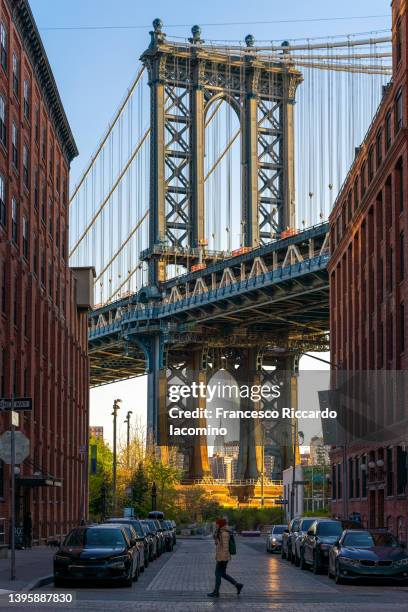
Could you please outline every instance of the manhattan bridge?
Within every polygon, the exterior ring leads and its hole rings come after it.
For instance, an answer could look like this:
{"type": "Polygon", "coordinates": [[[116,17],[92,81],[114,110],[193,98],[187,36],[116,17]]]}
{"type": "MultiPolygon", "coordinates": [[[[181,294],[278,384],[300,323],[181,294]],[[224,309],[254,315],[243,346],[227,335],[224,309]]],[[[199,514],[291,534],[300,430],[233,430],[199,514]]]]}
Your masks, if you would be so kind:
{"type": "MultiPolygon", "coordinates": [[[[95,309],[89,316],[90,385],[95,386],[148,374],[147,429],[165,458],[169,448],[167,386],[193,379],[205,383],[222,371],[248,385],[285,381],[285,405],[297,406],[296,375],[300,356],[310,351],[326,351],[329,345],[328,218],[332,205],[379,103],[391,73],[391,33],[383,32],[299,41],[256,41],[248,34],[243,42],[203,41],[199,26],[193,26],[189,39],[168,39],[159,18],[153,22],[150,44],[141,57],[141,67],[74,190],[70,199],[71,265],[95,265],[95,309]]],[[[263,452],[276,456],[280,470],[290,465],[293,425],[276,423],[265,432],[250,420],[240,422],[237,478],[255,481],[263,470],[263,452]]],[[[186,475],[197,480],[209,477],[209,467],[206,438],[184,439],[179,449],[184,455],[186,475]]],[[[189,399],[188,408],[205,407],[205,398],[189,399]]]]}

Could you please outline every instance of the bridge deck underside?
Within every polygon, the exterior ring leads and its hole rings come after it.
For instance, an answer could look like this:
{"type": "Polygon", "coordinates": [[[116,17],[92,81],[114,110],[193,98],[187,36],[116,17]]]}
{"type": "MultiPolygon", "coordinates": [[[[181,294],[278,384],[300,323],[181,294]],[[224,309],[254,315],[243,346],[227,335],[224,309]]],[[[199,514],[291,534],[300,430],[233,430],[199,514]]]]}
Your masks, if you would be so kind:
{"type": "Polygon", "coordinates": [[[120,333],[115,339],[105,337],[99,340],[93,342],[89,349],[90,367],[90,378],[91,386],[97,386],[142,375],[146,372],[146,362],[143,353],[137,347],[131,346],[124,340],[120,333]]]}

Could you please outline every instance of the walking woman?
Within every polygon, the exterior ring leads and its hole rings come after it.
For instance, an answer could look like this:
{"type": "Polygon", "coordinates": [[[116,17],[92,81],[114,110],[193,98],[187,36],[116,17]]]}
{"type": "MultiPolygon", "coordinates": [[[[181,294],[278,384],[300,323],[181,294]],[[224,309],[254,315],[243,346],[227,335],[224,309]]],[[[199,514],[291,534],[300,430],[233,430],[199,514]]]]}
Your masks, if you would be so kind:
{"type": "Polygon", "coordinates": [[[221,518],[216,521],[217,527],[214,536],[216,551],[215,586],[213,592],[207,594],[210,597],[219,597],[219,592],[222,578],[223,578],[235,586],[239,595],[244,585],[240,583],[226,573],[227,565],[231,558],[230,550],[229,546],[231,533],[228,527],[226,518],[221,518]]]}

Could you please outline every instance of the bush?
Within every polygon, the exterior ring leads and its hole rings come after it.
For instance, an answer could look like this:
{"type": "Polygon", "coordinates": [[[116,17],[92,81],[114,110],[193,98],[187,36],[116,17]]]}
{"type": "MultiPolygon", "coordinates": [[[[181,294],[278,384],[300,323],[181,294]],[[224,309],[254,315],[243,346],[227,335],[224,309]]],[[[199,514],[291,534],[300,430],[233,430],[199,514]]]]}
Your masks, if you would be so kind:
{"type": "Polygon", "coordinates": [[[283,513],[280,508],[249,508],[239,509],[223,508],[220,513],[221,516],[227,516],[229,523],[235,527],[237,531],[260,529],[265,525],[286,523],[284,519],[282,520],[283,513]]]}

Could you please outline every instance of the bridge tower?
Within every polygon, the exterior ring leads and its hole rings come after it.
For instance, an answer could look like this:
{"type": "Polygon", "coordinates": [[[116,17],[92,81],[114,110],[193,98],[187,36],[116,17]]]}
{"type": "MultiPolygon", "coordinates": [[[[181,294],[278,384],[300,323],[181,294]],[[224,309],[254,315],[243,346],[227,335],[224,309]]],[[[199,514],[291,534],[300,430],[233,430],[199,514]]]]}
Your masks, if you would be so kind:
{"type": "MultiPolygon", "coordinates": [[[[205,129],[206,114],[210,105],[217,100],[224,100],[235,110],[240,124],[241,146],[241,245],[254,248],[280,237],[282,230],[295,226],[294,141],[294,106],[296,89],[301,80],[301,74],[290,61],[277,62],[257,52],[251,34],[246,37],[246,47],[233,50],[204,44],[199,26],[194,26],[188,44],[167,40],[160,19],[154,19],[149,48],[140,57],[148,71],[151,100],[149,247],[142,255],[148,264],[149,285],[145,301],[160,300],[163,285],[168,279],[167,261],[174,254],[189,269],[205,240],[205,193],[204,189],[205,129]]],[[[164,432],[167,428],[166,388],[175,368],[194,371],[203,382],[208,376],[207,344],[196,345],[175,356],[164,341],[162,331],[158,330],[156,335],[147,341],[149,375],[148,406],[148,427],[164,450],[167,444],[164,432]]],[[[242,436],[246,446],[240,450],[239,469],[241,477],[254,478],[262,471],[258,433],[248,424],[242,424],[242,436]]],[[[257,359],[261,347],[255,345],[236,350],[235,354],[246,379],[260,380],[261,374],[257,359]]],[[[209,473],[206,445],[197,441],[190,453],[190,476],[201,477],[209,473]]],[[[288,359],[281,359],[284,369],[288,368],[288,359]]],[[[288,52],[285,42],[282,47],[282,55],[288,52]]]]}

